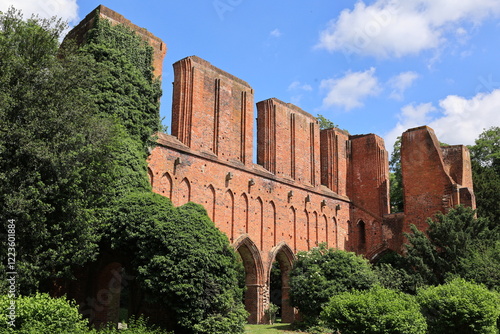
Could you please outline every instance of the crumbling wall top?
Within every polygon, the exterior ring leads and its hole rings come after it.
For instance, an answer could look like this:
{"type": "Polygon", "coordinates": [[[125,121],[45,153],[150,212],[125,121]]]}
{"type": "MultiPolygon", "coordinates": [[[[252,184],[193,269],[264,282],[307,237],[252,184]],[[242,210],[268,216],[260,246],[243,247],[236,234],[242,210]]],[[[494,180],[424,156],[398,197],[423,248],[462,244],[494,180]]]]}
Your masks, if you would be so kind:
{"type": "Polygon", "coordinates": [[[220,75],[224,76],[231,80],[243,85],[249,88],[252,88],[247,82],[221,69],[213,65],[209,62],[197,56],[193,55],[193,56],[186,57],[178,61],[173,64],[174,67],[182,62],[184,62],[188,61],[215,72],[220,75]]]}

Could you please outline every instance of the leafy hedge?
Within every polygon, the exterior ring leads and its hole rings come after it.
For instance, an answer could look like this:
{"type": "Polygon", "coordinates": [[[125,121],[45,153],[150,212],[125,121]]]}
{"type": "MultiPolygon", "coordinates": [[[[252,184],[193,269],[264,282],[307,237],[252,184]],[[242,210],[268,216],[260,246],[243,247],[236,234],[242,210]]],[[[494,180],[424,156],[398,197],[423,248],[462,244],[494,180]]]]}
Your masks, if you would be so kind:
{"type": "Polygon", "coordinates": [[[490,291],[483,286],[469,282],[461,278],[457,278],[449,283],[438,286],[434,286],[419,290],[417,295],[418,301],[422,307],[422,311],[427,320],[430,334],[449,334],[472,333],[493,334],[497,333],[497,321],[500,315],[500,296],[496,293],[490,291]]]}
{"type": "Polygon", "coordinates": [[[346,292],[333,297],[324,308],[321,314],[321,319],[328,328],[339,331],[344,334],[359,334],[363,333],[378,334],[425,334],[427,327],[426,322],[420,311],[420,307],[413,296],[392,290],[379,287],[376,287],[369,290],[363,291],[346,292]]]}

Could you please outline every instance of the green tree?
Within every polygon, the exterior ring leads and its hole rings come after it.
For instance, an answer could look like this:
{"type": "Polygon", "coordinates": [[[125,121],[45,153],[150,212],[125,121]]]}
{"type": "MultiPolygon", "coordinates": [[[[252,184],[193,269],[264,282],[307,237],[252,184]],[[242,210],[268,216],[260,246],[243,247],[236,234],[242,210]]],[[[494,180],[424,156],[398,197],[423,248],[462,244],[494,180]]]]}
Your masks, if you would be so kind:
{"type": "Polygon", "coordinates": [[[460,276],[468,280],[483,284],[490,289],[500,292],[500,241],[496,240],[486,241],[488,242],[477,242],[472,249],[465,257],[460,259],[459,267],[461,268],[460,276]]]}
{"type": "Polygon", "coordinates": [[[500,223],[500,195],[500,127],[491,127],[480,134],[479,138],[475,140],[475,145],[469,147],[471,155],[473,177],[474,191],[476,198],[478,213],[479,217],[486,217],[496,223],[500,223]]]}
{"type": "Polygon", "coordinates": [[[345,292],[331,298],[321,313],[321,319],[326,326],[334,331],[346,334],[362,334],[366,333],[377,334],[423,334],[427,333],[427,325],[425,319],[420,311],[420,307],[413,296],[392,290],[379,287],[375,287],[369,290],[361,291],[345,292]]]}
{"type": "Polygon", "coordinates": [[[333,128],[338,128],[338,125],[337,125],[333,122],[322,115],[318,113],[316,118],[319,123],[320,129],[321,130],[333,128]]]}
{"type": "Polygon", "coordinates": [[[401,137],[398,137],[393,147],[393,151],[389,162],[390,170],[390,198],[391,212],[404,212],[404,205],[403,182],[402,178],[401,157],[401,137]]]}
{"type": "Polygon", "coordinates": [[[148,301],[159,305],[166,315],[171,317],[170,321],[176,324],[174,329],[176,333],[202,333],[211,334],[242,333],[247,314],[242,303],[242,289],[238,288],[238,279],[241,265],[236,260],[235,252],[230,246],[227,237],[211,222],[202,206],[190,203],[175,209],[168,198],[151,193],[132,193],[118,201],[109,218],[109,242],[113,248],[129,258],[140,283],[146,292],[148,301]]]}
{"type": "MultiPolygon", "coordinates": [[[[96,106],[86,92],[92,88],[93,82],[90,70],[95,64],[92,58],[72,51],[70,45],[60,50],[58,40],[65,26],[60,20],[33,18],[24,21],[20,13],[11,8],[6,13],[0,14],[0,219],[4,227],[1,231],[1,240],[6,240],[7,224],[9,219],[15,220],[16,244],[16,268],[19,275],[18,286],[22,293],[28,294],[52,279],[71,276],[71,270],[74,265],[80,265],[96,257],[98,236],[95,228],[98,218],[96,210],[106,204],[102,194],[111,191],[111,179],[107,171],[111,165],[110,153],[114,144],[114,127],[112,123],[96,117],[96,106]]],[[[1,263],[5,263],[7,246],[3,245],[0,255],[1,263]]]]}
{"type": "Polygon", "coordinates": [[[480,285],[465,281],[464,279],[458,278],[444,285],[422,289],[418,291],[417,299],[421,306],[423,313],[427,320],[429,332],[431,334],[467,334],[471,333],[492,334],[497,333],[496,322],[500,315],[500,296],[496,293],[490,291],[486,288],[480,285]]]}
{"type": "Polygon", "coordinates": [[[307,252],[298,252],[297,259],[290,273],[290,300],[292,305],[300,310],[303,315],[313,321],[317,318],[326,302],[333,296],[342,292],[353,290],[363,290],[372,287],[377,281],[376,275],[371,269],[370,265],[366,259],[353,253],[326,247],[323,243],[320,247],[316,247],[307,252]]]}
{"type": "Polygon", "coordinates": [[[491,223],[488,219],[475,217],[475,211],[468,207],[458,206],[446,214],[438,213],[433,220],[428,218],[427,222],[429,227],[425,233],[412,226],[412,233],[407,235],[409,243],[406,247],[408,260],[413,272],[426,284],[435,285],[444,283],[447,277],[455,275],[463,276],[467,274],[463,265],[463,260],[477,252],[479,246],[493,247],[500,235],[499,225],[491,223]]]}

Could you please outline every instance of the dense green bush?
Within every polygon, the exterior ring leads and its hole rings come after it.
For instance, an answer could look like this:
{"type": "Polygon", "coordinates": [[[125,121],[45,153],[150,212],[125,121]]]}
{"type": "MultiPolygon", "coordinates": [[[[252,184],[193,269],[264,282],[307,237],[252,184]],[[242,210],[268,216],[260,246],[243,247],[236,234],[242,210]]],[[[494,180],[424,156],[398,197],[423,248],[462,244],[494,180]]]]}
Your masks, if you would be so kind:
{"type": "MultiPolygon", "coordinates": [[[[33,333],[42,334],[65,333],[86,333],[88,330],[88,321],[83,319],[78,312],[78,307],[72,302],[63,297],[61,298],[52,298],[47,294],[38,293],[33,296],[15,298],[15,325],[16,333],[33,333]]],[[[0,330],[3,332],[9,332],[8,328],[11,328],[8,323],[11,319],[7,318],[10,312],[9,308],[12,299],[7,294],[0,296],[0,330]]]]}
{"type": "Polygon", "coordinates": [[[469,282],[460,278],[458,278],[446,284],[434,287],[429,287],[418,291],[417,299],[421,306],[423,313],[427,320],[430,334],[450,334],[473,333],[492,334],[497,333],[496,323],[500,313],[500,299],[498,294],[490,291],[483,286],[469,282]]]}
{"type": "Polygon", "coordinates": [[[333,296],[342,292],[353,290],[361,290],[368,289],[377,283],[377,278],[366,259],[353,253],[326,247],[323,243],[318,247],[314,248],[307,252],[298,252],[297,259],[290,274],[290,299],[293,306],[298,308],[306,318],[313,319],[318,317],[324,304],[333,296]]]}
{"type": "Polygon", "coordinates": [[[343,334],[357,334],[366,333],[375,334],[379,333],[390,334],[425,334],[427,326],[425,320],[420,311],[418,304],[413,296],[392,290],[379,287],[376,287],[369,290],[363,291],[346,292],[332,297],[321,313],[321,319],[328,328],[339,331],[343,334]]]}
{"type": "Polygon", "coordinates": [[[120,330],[112,326],[99,330],[89,328],[88,321],[81,316],[78,311],[78,306],[72,301],[67,300],[65,297],[59,298],[53,298],[46,294],[38,293],[33,296],[24,296],[14,299],[16,304],[15,313],[15,327],[10,327],[8,321],[12,320],[8,316],[10,312],[9,308],[12,299],[7,295],[0,295],[0,333],[39,334],[145,334],[169,334],[166,332],[154,327],[148,326],[144,318],[134,319],[133,317],[127,324],[127,328],[120,330]]]}
{"type": "Polygon", "coordinates": [[[209,219],[203,207],[192,202],[175,209],[168,198],[153,193],[133,193],[119,200],[110,214],[107,234],[112,247],[130,258],[132,266],[137,272],[137,278],[145,291],[149,302],[158,304],[176,325],[175,333],[204,333],[211,334],[242,333],[247,314],[242,303],[242,289],[238,288],[238,264],[234,250],[230,246],[227,237],[215,227],[214,223],[209,219]]]}

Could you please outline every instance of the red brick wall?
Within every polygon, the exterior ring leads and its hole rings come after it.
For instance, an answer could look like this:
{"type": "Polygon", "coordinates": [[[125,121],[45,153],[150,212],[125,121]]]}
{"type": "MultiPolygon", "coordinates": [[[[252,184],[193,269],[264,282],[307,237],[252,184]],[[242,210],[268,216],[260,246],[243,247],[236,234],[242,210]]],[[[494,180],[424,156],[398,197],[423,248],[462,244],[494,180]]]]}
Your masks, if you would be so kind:
{"type": "Polygon", "coordinates": [[[321,162],[321,183],[333,191],[340,195],[347,196],[347,150],[349,143],[349,135],[344,131],[333,128],[332,129],[321,130],[320,140],[321,162]]]}
{"type": "Polygon", "coordinates": [[[441,147],[432,129],[426,126],[407,130],[402,136],[401,157],[404,193],[405,219],[405,231],[409,231],[409,224],[415,224],[421,231],[427,228],[426,219],[433,216],[437,212],[445,212],[450,208],[461,203],[475,207],[472,189],[472,178],[468,151],[464,146],[441,147]],[[463,201],[459,198],[462,192],[463,201]]]}
{"type": "Polygon", "coordinates": [[[180,60],[174,64],[174,84],[172,118],[172,134],[193,150],[213,154],[226,161],[238,162],[246,164],[252,164],[253,101],[253,90],[247,83],[211,65],[206,61],[195,56],[180,60]]]}
{"type": "Polygon", "coordinates": [[[389,213],[389,179],[388,156],[383,139],[373,134],[349,136],[348,149],[349,164],[348,173],[348,195],[352,202],[351,207],[351,223],[350,227],[352,234],[349,245],[349,249],[359,253],[371,255],[386,247],[382,228],[383,216],[389,213]]]}
{"type": "Polygon", "coordinates": [[[320,184],[320,146],[319,127],[316,118],[294,105],[273,98],[257,103],[258,116],[257,121],[257,138],[258,142],[257,163],[261,165],[277,176],[297,181],[300,184],[315,186],[320,184]]]}

